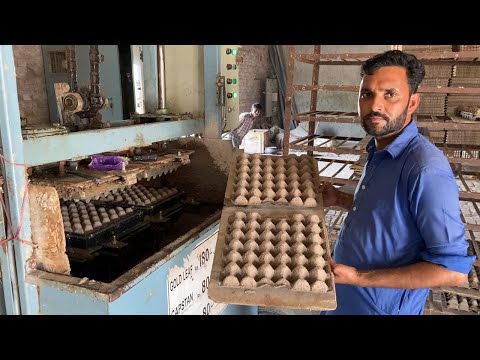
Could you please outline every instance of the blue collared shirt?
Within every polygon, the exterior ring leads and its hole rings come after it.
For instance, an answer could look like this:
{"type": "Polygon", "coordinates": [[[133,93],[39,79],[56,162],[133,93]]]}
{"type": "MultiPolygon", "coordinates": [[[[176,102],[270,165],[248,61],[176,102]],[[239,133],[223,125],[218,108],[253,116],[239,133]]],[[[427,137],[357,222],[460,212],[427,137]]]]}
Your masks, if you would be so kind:
{"type": "MultiPolygon", "coordinates": [[[[419,133],[415,121],[412,121],[393,142],[384,149],[377,151],[374,139],[367,144],[368,158],[362,177],[357,186],[352,206],[345,220],[334,249],[334,259],[337,263],[352,266],[360,270],[382,269],[400,267],[422,261],[438,264],[448,269],[468,274],[476,257],[467,256],[468,243],[465,238],[465,229],[460,217],[459,192],[451,167],[442,152],[419,133]]],[[[336,283],[337,309],[326,314],[422,314],[429,289],[366,288],[336,283]]]]}

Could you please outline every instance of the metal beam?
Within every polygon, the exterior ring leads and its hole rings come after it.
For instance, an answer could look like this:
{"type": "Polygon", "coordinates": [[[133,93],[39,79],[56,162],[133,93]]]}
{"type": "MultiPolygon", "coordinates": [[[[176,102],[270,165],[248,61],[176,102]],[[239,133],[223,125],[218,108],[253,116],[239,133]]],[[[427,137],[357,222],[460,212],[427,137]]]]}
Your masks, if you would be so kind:
{"type": "Polygon", "coordinates": [[[144,89],[145,109],[147,113],[153,113],[159,108],[158,101],[158,82],[157,59],[157,45],[143,45],[143,60],[144,82],[144,89]]]}
{"type": "Polygon", "coordinates": [[[204,99],[205,119],[205,137],[209,138],[220,139],[223,125],[222,122],[222,109],[217,104],[217,93],[216,95],[217,88],[216,84],[217,80],[217,75],[221,75],[221,53],[219,45],[204,45],[204,81],[205,95],[204,99]]]}
{"type": "Polygon", "coordinates": [[[8,229],[7,236],[12,237],[18,231],[17,237],[3,245],[0,250],[2,263],[5,259],[8,264],[8,274],[1,274],[10,282],[4,282],[3,287],[10,287],[8,296],[13,298],[6,298],[7,314],[37,314],[39,309],[38,295],[36,287],[25,282],[26,271],[29,267],[27,260],[31,258],[33,250],[32,246],[19,240],[31,242],[29,204],[27,194],[26,170],[24,166],[15,165],[24,163],[24,150],[22,144],[22,136],[20,124],[20,117],[13,51],[12,45],[0,45],[0,133],[3,150],[3,156],[10,162],[4,162],[3,170],[5,179],[4,189],[7,193],[9,211],[12,228],[8,229]]]}
{"type": "Polygon", "coordinates": [[[185,120],[178,120],[103,129],[84,131],[24,140],[25,163],[29,166],[34,166],[71,159],[82,158],[89,155],[118,150],[124,150],[130,147],[141,147],[150,145],[155,142],[163,141],[193,134],[203,133],[204,129],[204,121],[200,119],[187,119],[185,120]]]}

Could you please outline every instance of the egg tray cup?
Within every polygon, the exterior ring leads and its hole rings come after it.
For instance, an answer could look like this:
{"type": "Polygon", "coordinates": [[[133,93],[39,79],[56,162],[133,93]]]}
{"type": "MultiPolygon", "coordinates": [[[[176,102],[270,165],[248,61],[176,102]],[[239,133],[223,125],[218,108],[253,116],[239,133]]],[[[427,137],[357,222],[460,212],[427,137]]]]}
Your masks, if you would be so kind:
{"type": "MultiPolygon", "coordinates": [[[[289,156],[277,156],[253,154],[244,154],[242,151],[236,150],[233,155],[233,160],[230,166],[229,175],[225,193],[224,204],[226,206],[239,206],[247,208],[254,206],[259,207],[275,209],[278,208],[286,208],[291,207],[297,209],[305,208],[306,209],[323,209],[322,195],[319,191],[320,185],[320,178],[318,172],[318,163],[313,157],[305,156],[287,155],[289,156]],[[313,190],[315,194],[316,206],[304,206],[306,205],[297,206],[290,203],[283,203],[276,200],[272,201],[265,201],[261,198],[261,203],[257,204],[240,205],[235,202],[238,182],[237,175],[237,168],[241,166],[241,161],[246,157],[250,162],[257,158],[263,162],[269,157],[274,162],[281,158],[285,163],[285,175],[288,170],[287,164],[291,159],[295,159],[299,163],[302,161],[306,160],[310,168],[309,172],[313,186],[312,190],[313,190]]],[[[249,172],[251,172],[253,166],[248,165],[249,167],[249,172]]],[[[264,179],[261,179],[262,187],[263,188],[264,179]]],[[[272,180],[276,187],[278,182],[272,180]]],[[[296,174],[300,177],[304,174],[296,174]]]]}
{"type": "MultiPolygon", "coordinates": [[[[440,301],[433,305],[436,305],[442,313],[446,314],[459,315],[480,315],[480,310],[478,306],[476,310],[469,307],[468,311],[464,310],[456,309],[448,307],[447,294],[443,291],[439,293],[440,297],[440,301]]],[[[479,304],[480,302],[480,294],[478,294],[478,297],[471,297],[467,295],[463,294],[455,293],[450,294],[457,296],[462,296],[468,299],[476,299],[479,304]]]]}
{"type": "MultiPolygon", "coordinates": [[[[139,210],[134,210],[134,211],[116,219],[110,220],[109,224],[103,225],[98,228],[88,231],[83,234],[78,234],[71,232],[65,232],[66,242],[68,247],[80,248],[84,249],[99,245],[111,239],[112,235],[119,234],[130,227],[142,221],[144,216],[143,212],[139,210]]],[[[103,206],[106,208],[113,208],[121,205],[105,204],[95,204],[96,208],[99,206],[103,206]]],[[[62,204],[67,206],[72,202],[66,202],[62,204]]]]}
{"type": "Polygon", "coordinates": [[[155,213],[159,210],[167,209],[176,202],[183,198],[186,193],[182,191],[178,191],[177,193],[164,198],[147,205],[130,205],[125,202],[106,201],[92,200],[91,203],[97,206],[119,206],[125,208],[130,207],[134,210],[141,210],[146,215],[151,215],[155,213]]]}
{"type": "MultiPolygon", "coordinates": [[[[233,207],[224,207],[220,221],[220,226],[215,251],[208,291],[209,298],[220,303],[288,308],[310,310],[333,310],[337,307],[334,277],[330,265],[331,255],[327,232],[325,227],[323,209],[276,209],[233,207]],[[255,212],[259,214],[262,219],[270,218],[278,223],[277,219],[284,219],[288,222],[293,222],[294,214],[300,214],[306,217],[310,215],[317,215],[320,220],[319,226],[321,230],[320,234],[323,240],[322,245],[325,251],[322,256],[325,261],[323,268],[328,278],[324,281],[328,288],[327,292],[322,292],[293,290],[293,286],[261,284],[254,287],[230,286],[222,285],[222,279],[226,278],[224,272],[226,267],[224,259],[227,245],[227,234],[230,224],[228,219],[238,211],[247,214],[255,212]]],[[[305,239],[303,244],[309,244],[305,239]]],[[[308,233],[304,228],[303,234],[308,233]]]]}

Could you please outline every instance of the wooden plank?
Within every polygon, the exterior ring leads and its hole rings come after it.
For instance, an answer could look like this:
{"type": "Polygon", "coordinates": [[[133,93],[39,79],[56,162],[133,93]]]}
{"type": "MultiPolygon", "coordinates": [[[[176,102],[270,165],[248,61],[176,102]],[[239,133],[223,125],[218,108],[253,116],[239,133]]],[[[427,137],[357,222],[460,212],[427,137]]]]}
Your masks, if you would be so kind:
{"type": "MultiPolygon", "coordinates": [[[[313,66],[312,81],[312,86],[318,86],[319,82],[319,64],[315,63],[313,66]]],[[[314,90],[311,92],[310,107],[310,111],[316,111],[317,105],[318,90],[314,90]]],[[[310,121],[309,126],[309,135],[313,135],[315,132],[315,123],[310,121]]],[[[320,54],[320,49],[321,49],[319,45],[314,45],[314,54],[320,54]]],[[[313,146],[315,141],[313,139],[307,143],[308,145],[313,146]]],[[[309,151],[307,154],[312,157],[313,151],[309,151]]]]}
{"type": "Polygon", "coordinates": [[[436,289],[447,292],[462,296],[476,299],[480,299],[480,291],[474,289],[458,287],[442,286],[437,288],[436,289]]]}
{"type": "Polygon", "coordinates": [[[360,155],[364,152],[363,151],[346,148],[326,147],[315,146],[301,145],[292,145],[291,148],[297,150],[306,151],[313,150],[311,151],[324,152],[329,152],[339,154],[345,154],[360,155]]]}
{"type": "Polygon", "coordinates": [[[294,71],[295,59],[296,53],[295,46],[289,45],[288,48],[288,54],[287,77],[287,82],[285,98],[285,109],[284,130],[283,153],[284,156],[288,155],[289,151],[290,129],[290,124],[292,120],[293,90],[294,71]]]}

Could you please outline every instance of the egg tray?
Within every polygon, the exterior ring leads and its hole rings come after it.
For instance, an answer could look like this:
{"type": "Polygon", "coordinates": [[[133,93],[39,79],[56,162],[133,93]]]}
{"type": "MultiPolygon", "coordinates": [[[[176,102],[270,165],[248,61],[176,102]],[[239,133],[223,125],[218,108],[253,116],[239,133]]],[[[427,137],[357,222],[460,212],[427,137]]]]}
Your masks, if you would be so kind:
{"type": "Polygon", "coordinates": [[[467,286],[471,289],[480,290],[480,266],[477,266],[474,264],[471,269],[468,275],[468,280],[469,286],[467,286]]]}
{"type": "Polygon", "coordinates": [[[336,296],[334,280],[330,265],[331,255],[327,232],[325,227],[323,210],[311,209],[247,209],[240,207],[224,207],[222,213],[208,290],[209,298],[220,303],[277,307],[311,310],[332,310],[336,308],[336,296]]]}
{"type": "MultiPolygon", "coordinates": [[[[77,248],[85,249],[99,245],[104,242],[110,240],[113,234],[119,234],[133,225],[142,221],[144,216],[143,212],[135,209],[133,212],[125,215],[120,218],[112,220],[106,225],[102,225],[101,227],[88,231],[83,234],[78,234],[71,232],[65,232],[67,246],[77,248]]],[[[113,208],[120,205],[105,204],[104,207],[109,208],[113,208]]],[[[68,206],[70,202],[66,202],[63,204],[68,206]]]]}
{"type": "Polygon", "coordinates": [[[182,191],[178,191],[177,193],[150,204],[142,206],[143,205],[130,205],[124,202],[106,201],[92,200],[91,202],[96,205],[105,206],[112,206],[130,207],[135,210],[140,210],[146,215],[152,215],[160,210],[167,209],[169,206],[183,198],[186,193],[182,191]]]}
{"type": "Polygon", "coordinates": [[[429,294],[430,307],[431,313],[435,314],[458,315],[480,315],[480,294],[473,296],[468,296],[468,294],[447,291],[443,291],[438,289],[433,289],[429,294]],[[461,303],[464,298],[466,302],[461,303]]]}
{"type": "Polygon", "coordinates": [[[226,189],[224,202],[224,206],[256,206],[264,208],[284,208],[288,207],[299,208],[322,208],[322,197],[319,191],[320,183],[317,161],[312,157],[305,155],[298,156],[291,154],[287,156],[274,156],[254,154],[246,154],[236,150],[233,156],[226,189]]]}
{"type": "Polygon", "coordinates": [[[480,300],[478,299],[462,296],[457,294],[442,292],[442,303],[444,311],[450,311],[461,314],[469,313],[480,314],[480,309],[479,304],[480,300]],[[456,303],[452,302],[452,300],[456,300],[456,303]]]}

